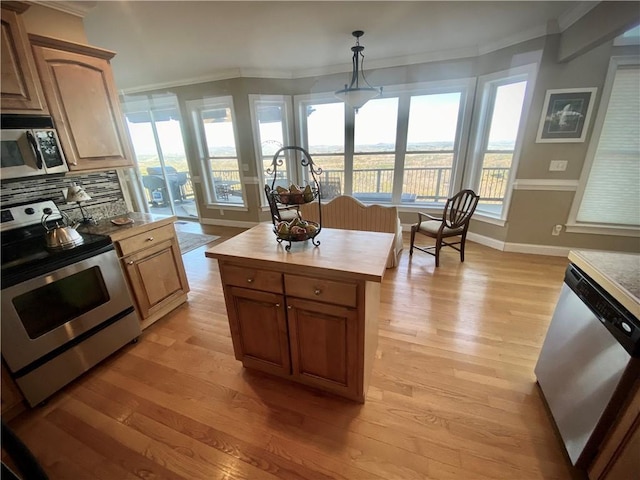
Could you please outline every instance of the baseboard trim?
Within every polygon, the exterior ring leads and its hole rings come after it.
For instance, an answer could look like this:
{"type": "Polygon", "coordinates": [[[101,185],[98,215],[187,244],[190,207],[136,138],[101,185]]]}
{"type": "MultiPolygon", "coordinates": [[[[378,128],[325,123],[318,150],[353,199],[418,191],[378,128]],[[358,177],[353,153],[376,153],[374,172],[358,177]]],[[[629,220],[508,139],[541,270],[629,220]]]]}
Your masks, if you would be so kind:
{"type": "Polygon", "coordinates": [[[542,245],[515,243],[505,243],[504,251],[507,252],[521,253],[541,255],[564,257],[568,257],[569,251],[572,249],[569,247],[542,245]]]}
{"type": "Polygon", "coordinates": [[[571,249],[570,247],[555,246],[505,242],[471,232],[468,232],[467,237],[470,241],[502,251],[516,253],[521,253],[539,255],[566,257],[571,249]]]}
{"type": "Polygon", "coordinates": [[[215,219],[205,218],[200,218],[199,221],[201,224],[219,226],[223,226],[245,228],[250,228],[256,226],[259,222],[238,221],[232,220],[215,219]]]}
{"type": "Polygon", "coordinates": [[[504,251],[505,242],[489,237],[477,234],[472,232],[467,232],[467,239],[474,242],[497,250],[504,251]]]}

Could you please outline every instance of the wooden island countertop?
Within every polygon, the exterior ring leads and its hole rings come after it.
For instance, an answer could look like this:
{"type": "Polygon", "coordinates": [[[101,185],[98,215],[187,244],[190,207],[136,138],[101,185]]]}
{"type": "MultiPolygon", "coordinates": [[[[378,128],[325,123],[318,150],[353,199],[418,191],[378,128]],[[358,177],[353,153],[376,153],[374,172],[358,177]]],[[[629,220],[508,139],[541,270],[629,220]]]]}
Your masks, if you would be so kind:
{"type": "Polygon", "coordinates": [[[207,257],[221,259],[233,259],[244,264],[264,267],[277,262],[285,272],[309,275],[332,272],[342,277],[381,282],[386,268],[386,264],[395,236],[390,233],[371,232],[323,228],[316,238],[322,244],[316,248],[310,241],[292,242],[290,251],[284,250],[288,242],[277,243],[272,224],[262,223],[220,244],[209,249],[204,253],[207,257]]]}
{"type": "Polygon", "coordinates": [[[316,238],[321,244],[315,247],[311,241],[293,242],[289,252],[284,248],[288,243],[277,243],[272,224],[265,223],[252,228],[206,251],[205,256],[218,259],[235,356],[245,367],[259,370],[364,403],[377,347],[381,283],[394,239],[394,234],[324,228],[316,238]]]}

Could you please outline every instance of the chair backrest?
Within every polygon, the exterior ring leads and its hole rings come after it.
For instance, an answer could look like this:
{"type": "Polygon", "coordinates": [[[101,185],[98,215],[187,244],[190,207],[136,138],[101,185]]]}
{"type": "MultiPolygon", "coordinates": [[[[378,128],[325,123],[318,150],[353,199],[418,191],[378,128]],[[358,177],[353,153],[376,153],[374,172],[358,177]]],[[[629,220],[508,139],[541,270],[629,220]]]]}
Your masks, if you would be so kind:
{"type": "Polygon", "coordinates": [[[267,183],[264,188],[265,192],[268,202],[271,214],[271,218],[274,225],[281,220],[279,211],[274,197],[270,194],[271,190],[270,186],[267,183]]]}
{"type": "Polygon", "coordinates": [[[446,227],[453,229],[457,229],[461,227],[467,227],[471,217],[477,206],[480,197],[474,191],[467,189],[459,192],[455,195],[447,200],[444,210],[443,217],[446,227]]]}

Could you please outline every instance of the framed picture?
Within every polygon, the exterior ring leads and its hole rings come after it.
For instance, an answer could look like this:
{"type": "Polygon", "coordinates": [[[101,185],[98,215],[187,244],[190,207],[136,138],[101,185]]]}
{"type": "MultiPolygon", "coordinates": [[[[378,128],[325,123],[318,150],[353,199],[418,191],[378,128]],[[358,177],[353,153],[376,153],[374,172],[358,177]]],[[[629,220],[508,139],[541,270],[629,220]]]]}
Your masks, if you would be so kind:
{"type": "Polygon", "coordinates": [[[536,139],[536,143],[557,143],[584,142],[592,111],[597,88],[547,90],[542,114],[536,139]]]}

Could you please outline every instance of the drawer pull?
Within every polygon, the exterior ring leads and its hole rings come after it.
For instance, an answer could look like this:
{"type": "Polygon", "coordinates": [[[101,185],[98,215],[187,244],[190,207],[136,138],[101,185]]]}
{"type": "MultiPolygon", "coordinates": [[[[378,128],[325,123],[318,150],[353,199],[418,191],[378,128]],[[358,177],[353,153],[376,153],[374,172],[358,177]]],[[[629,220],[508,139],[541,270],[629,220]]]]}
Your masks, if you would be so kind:
{"type": "Polygon", "coordinates": [[[315,289],[314,292],[315,295],[318,296],[321,294],[321,290],[319,289],[315,289]]]}
{"type": "Polygon", "coordinates": [[[278,303],[275,304],[276,307],[280,307],[280,304],[278,303]]]}
{"type": "Polygon", "coordinates": [[[154,240],[154,237],[149,237],[145,240],[148,241],[149,241],[149,242],[154,240]]]}
{"type": "Polygon", "coordinates": [[[253,282],[253,278],[248,278],[247,281],[248,283],[252,283],[253,282]]]}
{"type": "Polygon", "coordinates": [[[135,262],[132,260],[131,260],[126,263],[129,265],[133,265],[135,262]]]}

